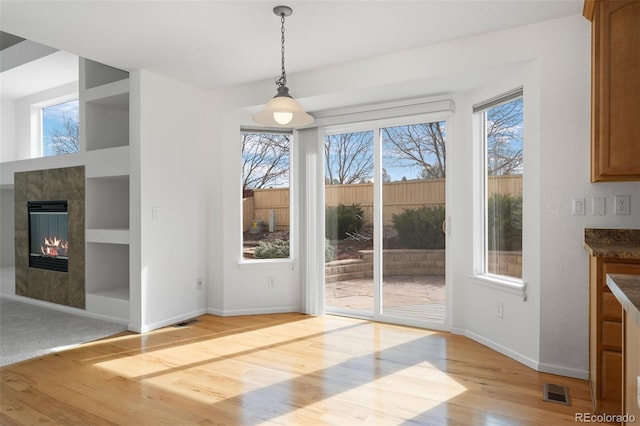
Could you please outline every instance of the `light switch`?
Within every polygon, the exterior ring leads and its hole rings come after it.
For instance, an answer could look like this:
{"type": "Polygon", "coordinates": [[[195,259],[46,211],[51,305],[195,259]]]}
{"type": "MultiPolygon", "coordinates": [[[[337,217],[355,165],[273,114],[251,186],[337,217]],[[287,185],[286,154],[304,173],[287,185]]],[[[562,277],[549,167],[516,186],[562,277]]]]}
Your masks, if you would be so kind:
{"type": "Polygon", "coordinates": [[[573,198],[572,209],[572,215],[586,215],[585,200],[584,198],[575,198],[574,200],[573,198]]]}
{"type": "Polygon", "coordinates": [[[592,200],[592,215],[606,215],[606,198],[604,197],[594,197],[592,200]]]}

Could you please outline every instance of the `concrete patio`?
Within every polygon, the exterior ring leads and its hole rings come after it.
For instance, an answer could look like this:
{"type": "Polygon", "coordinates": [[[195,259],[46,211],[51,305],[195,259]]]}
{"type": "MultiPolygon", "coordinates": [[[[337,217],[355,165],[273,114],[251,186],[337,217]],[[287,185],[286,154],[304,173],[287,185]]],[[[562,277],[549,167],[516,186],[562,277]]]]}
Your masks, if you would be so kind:
{"type": "MultiPolygon", "coordinates": [[[[383,279],[383,313],[390,315],[440,322],[444,322],[445,282],[445,276],[388,276],[383,279]]],[[[365,278],[333,282],[325,284],[325,302],[327,307],[339,310],[352,310],[371,314],[374,308],[373,289],[373,280],[365,278]]]]}

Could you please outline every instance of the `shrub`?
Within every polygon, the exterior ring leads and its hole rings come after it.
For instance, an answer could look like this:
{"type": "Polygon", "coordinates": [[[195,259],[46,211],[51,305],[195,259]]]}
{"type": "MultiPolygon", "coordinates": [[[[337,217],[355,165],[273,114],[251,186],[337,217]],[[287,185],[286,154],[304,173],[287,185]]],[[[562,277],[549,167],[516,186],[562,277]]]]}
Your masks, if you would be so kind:
{"type": "Polygon", "coordinates": [[[363,210],[359,205],[355,204],[349,206],[340,204],[337,206],[330,206],[326,208],[325,225],[325,232],[326,238],[333,240],[342,240],[348,237],[348,233],[354,233],[360,231],[364,225],[363,210]]]}
{"type": "Polygon", "coordinates": [[[522,196],[515,197],[510,194],[503,194],[495,193],[488,198],[488,250],[513,251],[518,251],[522,249],[522,196]]]}
{"type": "Polygon", "coordinates": [[[400,243],[403,247],[413,249],[443,249],[445,246],[445,238],[442,228],[442,224],[445,219],[445,208],[441,206],[437,207],[424,207],[414,209],[406,209],[400,214],[393,214],[392,219],[393,225],[397,232],[400,243]]]}
{"type": "Polygon", "coordinates": [[[329,239],[325,239],[325,262],[330,262],[334,260],[335,256],[335,248],[331,244],[329,239]]]}
{"type": "Polygon", "coordinates": [[[256,247],[254,254],[255,258],[260,259],[287,258],[289,257],[289,241],[285,241],[280,239],[277,239],[270,242],[260,241],[256,247]]]}

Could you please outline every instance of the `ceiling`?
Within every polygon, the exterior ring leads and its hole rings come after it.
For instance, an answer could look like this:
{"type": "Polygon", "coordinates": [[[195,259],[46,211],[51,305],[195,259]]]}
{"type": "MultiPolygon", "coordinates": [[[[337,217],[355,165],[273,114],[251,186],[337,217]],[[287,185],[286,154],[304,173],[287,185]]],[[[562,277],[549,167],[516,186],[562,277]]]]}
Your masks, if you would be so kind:
{"type": "MultiPolygon", "coordinates": [[[[0,27],[3,31],[68,52],[127,70],[144,69],[205,88],[216,88],[275,78],[280,73],[280,21],[271,11],[278,1],[55,1],[23,1],[1,0],[0,5],[0,27]]],[[[328,1],[296,0],[283,3],[293,7],[293,15],[286,19],[286,68],[288,74],[315,69],[468,36],[581,13],[583,0],[533,0],[363,1],[328,1]]]]}

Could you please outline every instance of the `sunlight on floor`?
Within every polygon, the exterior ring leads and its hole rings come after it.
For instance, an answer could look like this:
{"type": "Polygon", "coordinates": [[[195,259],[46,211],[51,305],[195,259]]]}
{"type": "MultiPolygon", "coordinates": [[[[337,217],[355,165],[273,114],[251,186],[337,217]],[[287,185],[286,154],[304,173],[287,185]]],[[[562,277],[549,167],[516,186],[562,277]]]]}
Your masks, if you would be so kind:
{"type": "MultiPolygon", "coordinates": [[[[116,346],[131,347],[121,357],[97,360],[95,365],[104,370],[200,403],[213,404],[231,400],[244,406],[264,406],[272,399],[277,415],[284,400],[289,408],[280,414],[290,419],[302,419],[305,415],[298,410],[327,411],[327,407],[333,407],[332,416],[339,416],[335,409],[337,398],[357,401],[363,398],[374,402],[382,414],[386,410],[385,389],[397,391],[395,382],[401,380],[406,399],[417,399],[416,412],[406,412],[406,417],[410,418],[465,391],[463,387],[425,360],[419,349],[426,348],[446,361],[445,351],[437,334],[424,330],[396,327],[391,330],[379,330],[366,321],[338,319],[330,317],[308,317],[301,321],[244,331],[200,333],[192,338],[174,338],[172,334],[188,335],[188,330],[177,331],[171,327],[140,335],[116,337],[110,343],[116,346]],[[424,397],[424,381],[429,377],[429,398],[424,397]],[[322,388],[323,393],[309,393],[308,388],[322,388]],[[352,343],[356,335],[361,339],[357,346],[352,343]],[[349,382],[342,381],[340,377],[349,377],[349,382]],[[143,350],[133,348],[143,343],[143,350]],[[309,333],[310,328],[320,332],[309,333]]],[[[353,415],[354,406],[348,412],[353,415]]]]}

